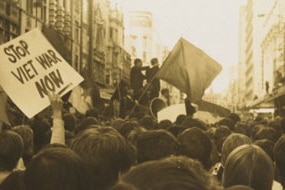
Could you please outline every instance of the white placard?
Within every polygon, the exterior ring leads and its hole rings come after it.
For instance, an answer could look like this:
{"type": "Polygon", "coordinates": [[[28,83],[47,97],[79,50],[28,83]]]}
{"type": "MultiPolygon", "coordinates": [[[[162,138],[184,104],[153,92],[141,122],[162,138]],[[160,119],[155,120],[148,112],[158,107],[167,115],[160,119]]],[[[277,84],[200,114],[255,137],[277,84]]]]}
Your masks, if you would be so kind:
{"type": "Polygon", "coordinates": [[[174,104],[172,105],[167,107],[161,110],[157,113],[158,122],[159,122],[166,119],[171,121],[174,122],[175,122],[176,119],[178,115],[182,114],[186,115],[186,113],[185,104],[174,104]]]}
{"type": "Polygon", "coordinates": [[[57,93],[63,95],[84,80],[62,57],[52,46],[44,36],[40,30],[41,29],[34,29],[0,46],[0,55],[1,59],[0,66],[0,83],[7,94],[25,115],[30,118],[40,112],[50,104],[48,98],[47,94],[52,91],[57,93]]]}

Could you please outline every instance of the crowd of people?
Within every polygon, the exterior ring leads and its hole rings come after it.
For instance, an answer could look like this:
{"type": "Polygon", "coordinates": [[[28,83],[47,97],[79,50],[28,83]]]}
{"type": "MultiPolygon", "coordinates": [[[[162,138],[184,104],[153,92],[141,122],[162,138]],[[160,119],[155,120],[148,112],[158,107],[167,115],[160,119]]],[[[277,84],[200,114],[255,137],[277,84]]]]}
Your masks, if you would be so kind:
{"type": "MultiPolygon", "coordinates": [[[[280,117],[272,120],[260,117],[243,120],[237,114],[232,113],[213,124],[206,123],[198,119],[194,119],[192,114],[178,115],[175,121],[165,120],[158,122],[156,118],[148,114],[130,116],[127,109],[120,118],[107,119],[101,116],[99,111],[95,108],[83,114],[79,113],[72,113],[64,107],[62,100],[56,93],[49,94],[51,104],[47,110],[31,119],[16,119],[11,122],[13,126],[3,125],[0,134],[0,190],[109,190],[191,190],[241,190],[272,190],[285,189],[285,118],[280,117]]],[[[142,89],[127,88],[130,94],[140,93],[133,91],[142,89]]],[[[153,90],[153,97],[158,97],[158,92],[153,90]]]]}

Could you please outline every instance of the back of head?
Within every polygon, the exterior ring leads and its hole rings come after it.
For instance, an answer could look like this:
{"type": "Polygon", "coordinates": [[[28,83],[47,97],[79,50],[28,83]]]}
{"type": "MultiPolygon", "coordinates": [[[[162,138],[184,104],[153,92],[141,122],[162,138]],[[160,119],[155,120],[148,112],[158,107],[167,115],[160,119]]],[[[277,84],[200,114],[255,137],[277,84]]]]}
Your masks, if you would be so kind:
{"type": "Polygon", "coordinates": [[[91,171],[93,175],[93,180],[98,188],[99,189],[104,189],[113,184],[118,178],[119,172],[127,170],[135,162],[136,154],[135,148],[124,138],[120,135],[118,131],[113,128],[109,127],[99,127],[87,129],[83,131],[77,135],[72,143],[71,148],[83,159],[85,163],[91,171]]]}
{"type": "Polygon", "coordinates": [[[169,89],[167,88],[163,88],[162,90],[161,88],[161,93],[162,95],[167,94],[169,94],[169,89]]]}
{"type": "Polygon", "coordinates": [[[120,190],[127,190],[131,189],[144,190],[146,189],[151,190],[164,190],[162,189],[175,190],[177,189],[182,190],[196,189],[203,190],[215,190],[220,189],[213,177],[208,174],[204,169],[202,165],[197,161],[189,158],[178,156],[180,157],[169,157],[165,159],[147,162],[140,164],[133,168],[122,177],[119,182],[112,190],[119,189],[118,186],[121,186],[120,190]],[[124,184],[125,188],[123,188],[121,184],[124,184]]]}
{"type": "Polygon", "coordinates": [[[156,58],[152,58],[151,61],[151,65],[157,65],[158,63],[158,59],[156,58]]]}
{"type": "Polygon", "coordinates": [[[21,156],[22,156],[24,148],[24,144],[22,138],[16,132],[7,130],[8,131],[4,131],[0,132],[0,171],[11,171],[15,168],[18,161],[21,156]]]}
{"type": "Polygon", "coordinates": [[[64,128],[69,131],[74,132],[75,132],[75,131],[77,127],[77,119],[75,115],[74,114],[67,112],[69,113],[64,113],[63,116],[64,124],[64,128]]]}
{"type": "Polygon", "coordinates": [[[76,131],[76,133],[78,133],[84,130],[89,128],[93,125],[98,125],[99,123],[99,121],[94,117],[87,117],[85,118],[80,122],[76,131]]]}
{"type": "Polygon", "coordinates": [[[183,121],[180,126],[183,128],[190,128],[195,127],[199,128],[203,130],[207,130],[207,126],[203,121],[196,119],[192,118],[191,116],[187,116],[183,121]]]}
{"type": "Polygon", "coordinates": [[[178,134],[178,141],[180,142],[179,149],[179,154],[187,156],[194,159],[198,159],[204,166],[204,167],[208,168],[210,163],[209,164],[212,148],[212,144],[210,139],[206,133],[202,130],[198,128],[194,127],[193,128],[187,129],[183,131],[179,136],[178,134]]]}
{"type": "Polygon", "coordinates": [[[157,123],[155,119],[151,116],[149,115],[145,115],[144,117],[139,120],[140,125],[144,127],[144,128],[149,130],[151,129],[155,129],[157,125],[157,123]]]}
{"type": "Polygon", "coordinates": [[[89,190],[93,189],[92,184],[91,186],[90,176],[83,162],[76,153],[67,148],[57,147],[55,148],[46,148],[41,151],[32,159],[30,163],[26,169],[25,176],[25,180],[26,188],[30,190],[39,190],[37,189],[46,190],[79,190],[84,189],[89,190]]]}
{"type": "Polygon", "coordinates": [[[25,125],[20,125],[12,128],[12,130],[18,134],[22,137],[24,147],[23,154],[23,158],[25,163],[26,163],[30,160],[34,153],[34,144],[33,131],[29,126],[25,125]]]}
{"type": "Polygon", "coordinates": [[[262,139],[260,140],[254,141],[254,144],[258,146],[263,149],[272,160],[273,162],[274,158],[273,151],[274,146],[274,142],[270,140],[266,139],[262,139]]]}
{"type": "Polygon", "coordinates": [[[227,137],[224,142],[222,148],[222,156],[221,160],[222,164],[225,164],[226,160],[228,156],[236,147],[246,144],[251,144],[251,142],[250,138],[243,134],[235,133],[233,133],[227,137]]]}
{"type": "Polygon", "coordinates": [[[46,119],[41,118],[37,119],[31,123],[31,127],[33,131],[34,137],[34,146],[35,152],[37,152],[44,146],[50,142],[51,132],[51,128],[50,130],[51,125],[47,119],[46,119]]]}
{"type": "Polygon", "coordinates": [[[262,127],[260,127],[260,128],[253,137],[254,140],[258,140],[265,139],[272,140],[270,141],[276,142],[278,139],[279,138],[277,133],[273,128],[266,126],[262,127]]]}
{"type": "Polygon", "coordinates": [[[243,121],[240,121],[235,124],[235,128],[234,130],[235,132],[244,134],[248,136],[249,137],[253,136],[252,135],[253,129],[248,123],[243,121]]]}
{"type": "Polygon", "coordinates": [[[185,119],[187,116],[185,114],[181,114],[177,116],[175,122],[175,124],[180,125],[181,125],[181,124],[185,119]]]}
{"type": "Polygon", "coordinates": [[[228,118],[224,118],[219,121],[218,122],[219,125],[223,125],[229,127],[230,130],[233,131],[234,131],[235,123],[232,119],[228,118]]]}
{"type": "Polygon", "coordinates": [[[141,135],[138,139],[136,144],[138,153],[138,161],[139,163],[147,161],[160,159],[170,155],[174,155],[177,153],[178,143],[177,139],[169,132],[165,130],[161,129],[159,130],[153,130],[147,131],[141,134],[141,135]]]}
{"type": "Polygon", "coordinates": [[[285,169],[284,171],[285,165],[285,135],[283,134],[278,140],[275,144],[274,147],[273,151],[274,153],[274,159],[278,174],[278,176],[280,179],[281,185],[282,183],[283,188],[285,188],[285,169]]]}
{"type": "Polygon", "coordinates": [[[264,190],[271,190],[273,182],[274,176],[274,169],[272,160],[269,157],[261,148],[255,145],[242,145],[233,150],[228,157],[225,164],[223,175],[223,186],[226,188],[236,185],[244,185],[252,187],[253,189],[264,190]]]}
{"type": "Polygon", "coordinates": [[[134,64],[135,66],[142,63],[142,60],[138,58],[137,57],[134,61],[134,64]]]}

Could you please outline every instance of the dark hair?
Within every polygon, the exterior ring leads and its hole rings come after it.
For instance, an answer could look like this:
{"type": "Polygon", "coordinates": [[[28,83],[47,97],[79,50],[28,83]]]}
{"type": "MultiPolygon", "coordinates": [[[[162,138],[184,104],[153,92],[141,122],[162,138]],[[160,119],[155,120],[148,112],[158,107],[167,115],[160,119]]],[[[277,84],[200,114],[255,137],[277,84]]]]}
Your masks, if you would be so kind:
{"type": "Polygon", "coordinates": [[[157,130],[153,130],[147,131],[141,134],[138,139],[136,145],[138,153],[138,161],[139,163],[147,161],[155,160],[163,158],[171,155],[175,155],[177,152],[178,144],[179,144],[176,138],[169,132],[165,130],[161,129],[157,130]]]}
{"type": "Polygon", "coordinates": [[[161,94],[168,93],[169,93],[169,89],[168,88],[164,88],[162,89],[161,90],[161,94]]]}
{"type": "Polygon", "coordinates": [[[51,136],[51,125],[47,119],[40,118],[38,119],[37,119],[31,123],[31,127],[33,131],[34,137],[34,150],[36,154],[41,148],[47,144],[49,144],[51,136]]]}
{"type": "Polygon", "coordinates": [[[139,120],[139,124],[144,127],[144,128],[149,130],[151,129],[155,129],[157,127],[157,123],[155,119],[151,116],[150,115],[146,115],[144,116],[139,120]]]}
{"type": "Polygon", "coordinates": [[[285,169],[284,171],[285,165],[285,135],[283,134],[278,140],[275,144],[274,147],[273,151],[274,155],[274,159],[277,170],[278,176],[280,179],[281,185],[282,183],[283,188],[285,188],[285,169]]]}
{"type": "Polygon", "coordinates": [[[183,128],[190,128],[195,127],[199,128],[203,130],[207,130],[207,125],[202,121],[198,119],[195,119],[190,116],[187,116],[183,121],[180,126],[183,128]]]}
{"type": "Polygon", "coordinates": [[[99,127],[87,129],[78,134],[75,138],[70,147],[82,158],[89,169],[91,170],[92,174],[93,181],[98,189],[106,189],[110,186],[114,184],[118,178],[119,172],[122,172],[128,169],[135,162],[136,158],[136,151],[134,147],[124,138],[120,135],[118,131],[113,128],[109,127],[99,127]]]}
{"type": "Polygon", "coordinates": [[[137,59],[134,59],[134,64],[137,65],[137,64],[142,62],[143,61],[139,58],[135,58],[137,59]]]}
{"type": "Polygon", "coordinates": [[[140,164],[131,169],[131,170],[121,177],[117,185],[112,188],[112,190],[143,190],[147,189],[152,190],[161,190],[163,189],[174,190],[178,189],[181,190],[197,189],[202,190],[217,190],[222,188],[218,184],[213,177],[206,171],[204,169],[200,162],[192,159],[180,156],[169,157],[161,160],[150,161],[140,164]]]}
{"type": "Polygon", "coordinates": [[[16,170],[18,171],[14,171],[7,177],[1,182],[0,187],[1,190],[25,190],[24,173],[24,171],[22,170],[16,170]]]}
{"type": "Polygon", "coordinates": [[[257,132],[253,137],[254,141],[255,140],[267,139],[273,141],[275,143],[278,139],[279,138],[277,133],[274,129],[267,126],[263,126],[265,127],[260,127],[260,128],[257,132]]]}
{"type": "Polygon", "coordinates": [[[76,131],[76,133],[78,133],[84,130],[89,128],[93,125],[98,125],[99,123],[98,119],[94,117],[87,117],[85,118],[80,122],[76,131]]]}
{"type": "Polygon", "coordinates": [[[34,145],[33,130],[27,125],[20,125],[15,127],[14,127],[11,129],[22,137],[24,147],[23,148],[23,154],[22,156],[25,164],[26,166],[31,159],[34,153],[34,145]]]}
{"type": "Polygon", "coordinates": [[[68,148],[56,147],[54,148],[48,148],[44,149],[37,154],[31,161],[25,172],[25,182],[27,190],[39,190],[37,189],[46,190],[70,190],[93,189],[92,184],[90,180],[90,176],[83,162],[78,155],[68,148]]]}
{"type": "Polygon", "coordinates": [[[185,114],[181,114],[177,116],[175,122],[175,124],[179,125],[184,121],[187,116],[185,114]]]}
{"type": "Polygon", "coordinates": [[[251,139],[247,136],[243,134],[235,133],[233,133],[229,135],[225,140],[222,147],[222,156],[221,161],[223,165],[224,165],[228,156],[236,147],[246,144],[251,144],[251,139]]]}
{"type": "Polygon", "coordinates": [[[272,160],[269,157],[261,148],[255,145],[242,145],[233,150],[230,154],[227,159],[224,167],[223,178],[223,186],[226,188],[236,185],[244,185],[252,187],[253,189],[262,190],[271,190],[273,182],[274,176],[274,168],[272,160]]]}
{"type": "Polygon", "coordinates": [[[22,139],[20,135],[13,131],[7,130],[8,131],[4,131],[0,132],[0,170],[3,171],[11,171],[15,168],[18,161],[23,154],[24,148],[24,144],[22,139]]]}
{"type": "Polygon", "coordinates": [[[180,143],[179,150],[179,154],[195,159],[199,160],[204,166],[207,170],[210,166],[210,160],[212,149],[212,144],[210,139],[206,133],[201,129],[196,127],[191,128],[187,129],[180,134],[178,136],[178,140],[180,143]]]}
{"type": "Polygon", "coordinates": [[[158,63],[158,59],[156,58],[152,58],[151,61],[152,66],[153,65],[158,63]]]}
{"type": "Polygon", "coordinates": [[[228,118],[225,118],[221,119],[221,120],[217,122],[217,124],[222,125],[229,127],[230,130],[233,131],[234,131],[235,123],[232,119],[228,118]]]}
{"type": "Polygon", "coordinates": [[[77,119],[75,115],[71,113],[64,113],[63,116],[64,126],[65,130],[67,130],[71,132],[75,132],[75,131],[77,127],[77,119]]]}
{"type": "Polygon", "coordinates": [[[263,149],[272,160],[273,162],[274,158],[273,150],[274,146],[274,142],[270,140],[266,139],[262,139],[260,140],[254,141],[254,144],[258,146],[263,149]]]}

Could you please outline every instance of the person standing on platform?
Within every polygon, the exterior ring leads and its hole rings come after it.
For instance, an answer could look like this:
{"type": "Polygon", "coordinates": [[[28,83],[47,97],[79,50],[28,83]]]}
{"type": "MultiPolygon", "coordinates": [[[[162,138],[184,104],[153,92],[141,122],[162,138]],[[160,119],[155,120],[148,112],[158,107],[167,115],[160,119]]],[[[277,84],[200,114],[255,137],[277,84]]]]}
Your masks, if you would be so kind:
{"type": "Polygon", "coordinates": [[[151,67],[149,67],[146,71],[146,77],[148,85],[150,85],[149,90],[150,88],[150,97],[151,99],[155,98],[159,96],[160,88],[160,80],[158,78],[154,78],[156,73],[157,73],[159,69],[159,65],[158,60],[157,58],[152,58],[151,61],[151,67]]]}
{"type": "Polygon", "coordinates": [[[143,75],[142,70],[146,70],[144,69],[146,68],[142,67],[142,60],[138,58],[137,57],[134,61],[134,65],[131,69],[130,74],[130,79],[131,87],[134,91],[134,100],[138,100],[143,91],[143,83],[146,78],[144,74],[143,75]]]}

